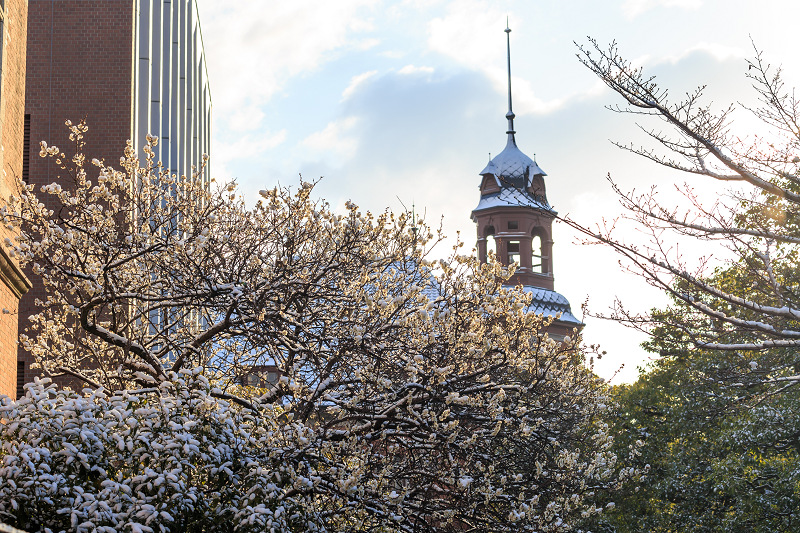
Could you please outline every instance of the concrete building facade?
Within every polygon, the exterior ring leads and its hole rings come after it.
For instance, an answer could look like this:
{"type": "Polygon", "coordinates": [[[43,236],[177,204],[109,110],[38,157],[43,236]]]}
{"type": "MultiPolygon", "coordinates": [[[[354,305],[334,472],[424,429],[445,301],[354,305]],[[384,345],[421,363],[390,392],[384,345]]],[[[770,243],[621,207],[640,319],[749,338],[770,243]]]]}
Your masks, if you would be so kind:
{"type": "MultiPolygon", "coordinates": [[[[76,122],[85,119],[89,128],[84,151],[89,159],[96,158],[115,166],[123,154],[126,141],[131,139],[140,152],[148,134],[160,137],[155,156],[174,174],[189,175],[202,164],[202,157],[210,148],[211,99],[196,0],[29,0],[27,72],[25,87],[25,118],[31,131],[23,151],[27,166],[26,181],[38,187],[59,180],[53,159],[38,157],[40,140],[59,146],[68,154],[66,120],[76,122]]],[[[32,275],[34,286],[21,303],[18,326],[22,332],[28,325],[28,317],[36,312],[35,299],[45,296],[32,275]]],[[[19,351],[18,381],[25,382],[30,376],[31,355],[19,351]]],[[[207,168],[203,179],[210,180],[207,168]]]]}

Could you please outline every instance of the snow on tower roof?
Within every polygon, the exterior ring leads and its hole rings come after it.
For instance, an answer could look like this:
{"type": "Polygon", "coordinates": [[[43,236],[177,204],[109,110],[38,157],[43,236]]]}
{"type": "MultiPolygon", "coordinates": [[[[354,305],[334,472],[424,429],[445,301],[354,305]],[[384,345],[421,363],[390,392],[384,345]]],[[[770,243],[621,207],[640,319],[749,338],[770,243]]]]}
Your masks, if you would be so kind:
{"type": "MultiPolygon", "coordinates": [[[[580,327],[584,324],[572,314],[570,304],[566,297],[555,291],[544,288],[525,285],[521,288],[526,294],[531,294],[531,302],[524,311],[553,318],[572,327],[580,327]]],[[[413,258],[405,258],[394,262],[388,266],[389,271],[400,279],[412,280],[423,287],[422,294],[432,302],[436,302],[445,293],[434,275],[431,267],[422,265],[413,258]]]]}
{"type": "Polygon", "coordinates": [[[547,175],[536,162],[522,152],[516,145],[514,123],[515,116],[512,106],[511,73],[510,46],[510,34],[511,30],[508,26],[505,30],[507,35],[508,87],[508,111],[505,116],[508,122],[508,128],[506,132],[508,136],[507,144],[503,151],[490,161],[486,168],[479,174],[494,176],[499,188],[512,187],[519,189],[527,189],[531,184],[531,178],[536,175],[547,175]]]}
{"type": "Polygon", "coordinates": [[[513,187],[519,189],[528,188],[531,184],[531,178],[536,175],[547,175],[536,162],[526,155],[517,147],[514,135],[509,133],[507,144],[503,151],[492,159],[480,173],[482,175],[493,175],[501,188],[513,187]]]}
{"type": "Polygon", "coordinates": [[[551,317],[555,318],[560,314],[559,321],[576,327],[583,326],[582,322],[572,314],[570,305],[567,299],[559,293],[548,289],[524,285],[523,292],[532,294],[532,300],[526,311],[547,317],[551,317]]]}
{"type": "Polygon", "coordinates": [[[549,205],[546,199],[537,199],[527,191],[514,188],[504,187],[499,192],[482,195],[478,205],[473,211],[473,220],[476,213],[488,209],[499,207],[527,207],[549,212],[554,215],[558,213],[549,205]]]}

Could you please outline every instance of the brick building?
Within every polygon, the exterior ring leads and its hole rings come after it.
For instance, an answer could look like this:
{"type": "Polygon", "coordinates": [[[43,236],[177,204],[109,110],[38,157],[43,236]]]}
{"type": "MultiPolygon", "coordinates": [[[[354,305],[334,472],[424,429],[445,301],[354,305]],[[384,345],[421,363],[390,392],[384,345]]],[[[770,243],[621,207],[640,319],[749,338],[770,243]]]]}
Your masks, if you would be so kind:
{"type": "Polygon", "coordinates": [[[555,318],[547,331],[552,338],[561,340],[575,329],[584,326],[572,313],[569,301],[554,289],[552,224],[557,214],[547,199],[544,178],[546,174],[536,162],[522,152],[517,146],[512,105],[510,58],[510,31],[507,27],[508,59],[508,85],[507,140],[505,148],[481,171],[480,196],[479,204],[472,212],[472,218],[477,227],[477,247],[479,260],[486,263],[490,250],[502,265],[518,264],[514,274],[508,281],[507,285],[521,285],[532,297],[529,311],[555,318]]]}
{"type": "MultiPolygon", "coordinates": [[[[67,149],[65,119],[77,122],[85,118],[89,127],[85,150],[87,158],[97,158],[112,164],[117,163],[129,138],[140,150],[148,133],[161,138],[156,150],[159,160],[174,173],[184,175],[200,164],[202,155],[209,152],[211,101],[196,0],[29,0],[27,33],[28,41],[25,118],[31,132],[25,148],[28,181],[38,187],[58,180],[54,161],[38,157],[40,140],[67,149]]],[[[34,280],[34,287],[22,301],[19,316],[20,331],[28,326],[28,316],[36,311],[33,301],[43,293],[34,280]]],[[[29,375],[30,355],[20,350],[17,380],[22,384],[29,375]]]]}
{"type": "MultiPolygon", "coordinates": [[[[25,129],[24,111],[26,60],[27,0],[0,0],[0,79],[0,170],[0,205],[8,205],[9,197],[16,192],[16,180],[23,175],[23,152],[25,129]]],[[[17,315],[20,298],[30,287],[30,283],[19,267],[17,261],[10,256],[5,246],[0,246],[0,308],[2,312],[0,316],[0,394],[13,396],[16,388],[18,326],[17,315]]],[[[15,232],[4,227],[0,231],[0,242],[15,236],[15,232]]]]}

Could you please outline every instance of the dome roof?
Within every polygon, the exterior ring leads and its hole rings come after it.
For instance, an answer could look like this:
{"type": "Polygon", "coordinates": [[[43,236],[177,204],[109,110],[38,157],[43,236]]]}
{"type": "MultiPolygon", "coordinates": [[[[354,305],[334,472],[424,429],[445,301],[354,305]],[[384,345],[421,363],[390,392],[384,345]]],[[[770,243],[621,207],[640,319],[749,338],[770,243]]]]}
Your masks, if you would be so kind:
{"type": "Polygon", "coordinates": [[[492,159],[480,173],[482,175],[493,175],[501,188],[511,187],[519,189],[525,189],[530,186],[532,177],[536,175],[547,175],[536,162],[526,155],[517,147],[514,134],[509,134],[507,144],[503,151],[492,159]]]}

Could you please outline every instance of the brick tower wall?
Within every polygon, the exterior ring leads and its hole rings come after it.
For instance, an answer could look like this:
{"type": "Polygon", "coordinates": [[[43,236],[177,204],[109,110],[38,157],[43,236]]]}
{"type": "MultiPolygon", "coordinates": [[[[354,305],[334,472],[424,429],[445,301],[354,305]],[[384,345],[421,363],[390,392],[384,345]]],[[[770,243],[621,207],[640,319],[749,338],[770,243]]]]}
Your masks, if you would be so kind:
{"type": "MultiPolygon", "coordinates": [[[[86,118],[88,128],[85,151],[88,160],[96,158],[117,166],[127,140],[131,137],[133,45],[134,27],[134,0],[30,0],[28,11],[28,45],[25,113],[29,116],[31,141],[26,153],[29,164],[29,182],[38,188],[61,179],[53,160],[39,157],[39,141],[44,140],[50,145],[56,145],[68,155],[72,153],[64,123],[67,119],[77,122],[86,118]]],[[[36,312],[35,299],[44,297],[42,289],[33,275],[28,273],[34,286],[20,303],[19,326],[21,332],[29,325],[28,316],[36,312]]],[[[19,359],[25,365],[26,381],[30,375],[31,356],[20,349],[19,359]]]]}
{"type": "MultiPolygon", "coordinates": [[[[2,83],[0,90],[0,174],[0,203],[7,204],[9,197],[17,191],[17,178],[22,175],[24,120],[24,112],[26,60],[27,4],[26,0],[6,0],[3,21],[3,50],[2,83]]],[[[29,283],[19,268],[16,259],[10,256],[3,244],[0,254],[0,311],[0,394],[15,397],[17,368],[18,311],[19,297],[29,288],[29,283]]],[[[7,238],[14,238],[16,233],[3,226],[0,230],[0,244],[7,238]]]]}

